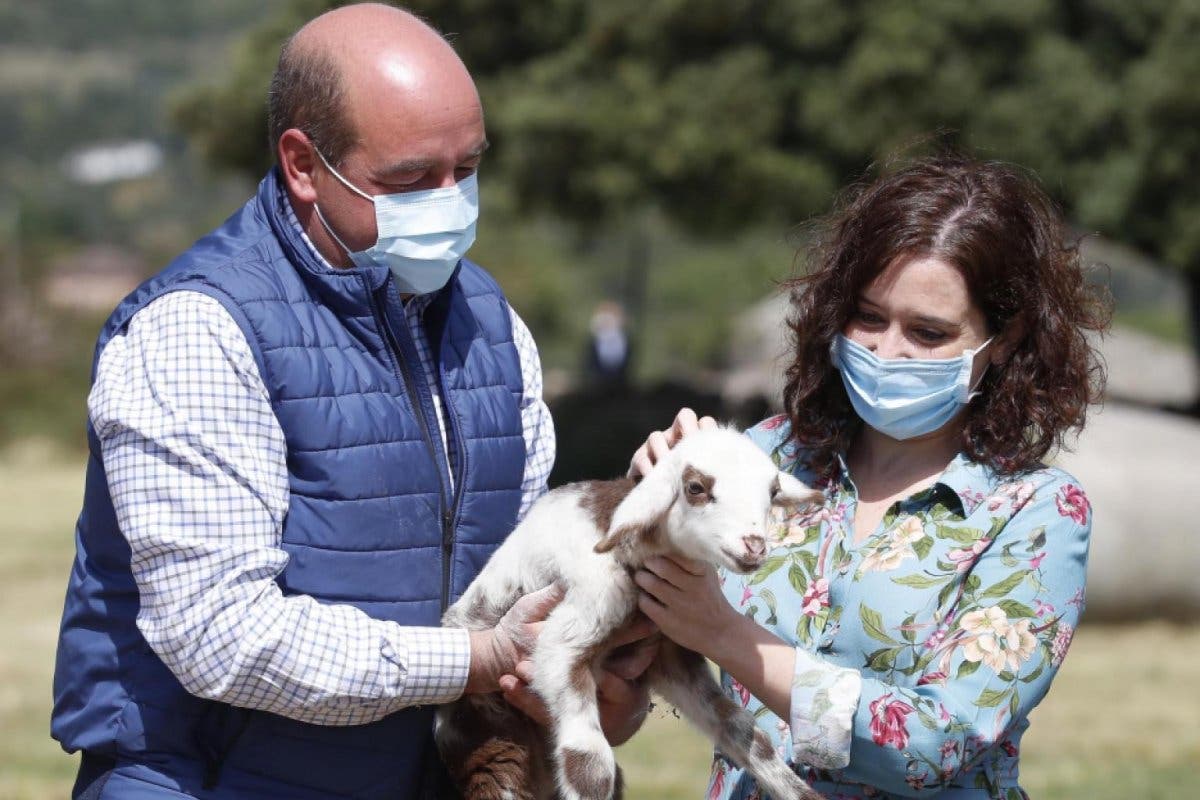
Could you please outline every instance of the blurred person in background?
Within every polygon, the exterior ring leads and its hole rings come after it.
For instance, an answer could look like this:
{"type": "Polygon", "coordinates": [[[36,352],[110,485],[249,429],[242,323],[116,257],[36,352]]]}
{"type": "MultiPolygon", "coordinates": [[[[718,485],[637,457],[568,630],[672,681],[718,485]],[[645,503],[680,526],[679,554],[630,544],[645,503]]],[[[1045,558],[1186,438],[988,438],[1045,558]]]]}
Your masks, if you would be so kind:
{"type": "MultiPolygon", "coordinates": [[[[74,797],[429,797],[443,794],[432,734],[433,706],[468,692],[499,691],[528,706],[528,689],[516,676],[557,593],[553,587],[522,599],[494,630],[441,629],[439,619],[545,487],[554,457],[554,429],[541,395],[540,363],[532,338],[490,275],[463,257],[474,240],[478,208],[476,174],[487,143],[479,97],[467,69],[441,35],[407,12],[375,3],[337,9],[312,20],[285,44],[270,88],[270,139],[277,163],[244,208],[122,301],[99,335],[89,404],[90,459],[57,655],[52,733],[69,752],[83,751],[74,797]]],[[[636,679],[653,652],[638,649],[600,680],[603,726],[615,743],[633,734],[649,700],[636,679]]],[[[620,634],[635,641],[648,632],[645,622],[620,634]]]]}
{"type": "Polygon", "coordinates": [[[627,385],[631,354],[629,338],[626,329],[624,310],[619,303],[607,300],[597,304],[589,323],[589,338],[585,361],[585,373],[590,384],[599,388],[622,388],[627,385]]]}
{"type": "MultiPolygon", "coordinates": [[[[814,238],[810,273],[791,282],[793,349],[784,396],[785,411],[746,432],[787,471],[825,492],[824,503],[788,515],[767,538],[768,560],[753,576],[719,575],[697,564],[658,559],[637,575],[643,611],[670,637],[719,664],[725,689],[753,712],[777,748],[818,791],[835,798],[906,796],[1007,799],[1026,797],[1018,782],[1019,750],[1030,712],[1045,695],[1065,656],[1082,611],[1092,510],[1073,476],[1041,462],[1072,430],[1082,429],[1087,407],[1102,395],[1103,370],[1085,334],[1106,327],[1110,305],[1089,286],[1058,210],[1029,176],[1012,166],[944,157],[919,161],[851,191],[814,238]]],[[[672,444],[698,426],[716,424],[684,409],[668,432],[654,432],[634,456],[631,473],[644,475],[672,444]]],[[[709,798],[758,798],[752,778],[717,754],[711,777],[709,798]]]]}

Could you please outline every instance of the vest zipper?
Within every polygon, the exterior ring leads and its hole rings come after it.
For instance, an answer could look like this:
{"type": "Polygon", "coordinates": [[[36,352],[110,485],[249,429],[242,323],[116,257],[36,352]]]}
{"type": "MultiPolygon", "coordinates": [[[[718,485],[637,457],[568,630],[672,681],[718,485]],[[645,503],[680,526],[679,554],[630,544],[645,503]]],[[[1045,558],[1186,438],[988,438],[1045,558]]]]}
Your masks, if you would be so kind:
{"type": "MultiPolygon", "coordinates": [[[[450,575],[453,547],[453,505],[447,502],[447,493],[437,449],[433,442],[430,427],[401,347],[384,309],[380,305],[375,295],[368,287],[372,308],[378,323],[385,334],[385,340],[394,357],[409,400],[422,433],[422,437],[436,470],[439,488],[439,508],[441,519],[442,557],[442,577],[440,607],[443,614],[448,607],[450,575]]],[[[448,462],[445,469],[450,470],[448,462]]]]}

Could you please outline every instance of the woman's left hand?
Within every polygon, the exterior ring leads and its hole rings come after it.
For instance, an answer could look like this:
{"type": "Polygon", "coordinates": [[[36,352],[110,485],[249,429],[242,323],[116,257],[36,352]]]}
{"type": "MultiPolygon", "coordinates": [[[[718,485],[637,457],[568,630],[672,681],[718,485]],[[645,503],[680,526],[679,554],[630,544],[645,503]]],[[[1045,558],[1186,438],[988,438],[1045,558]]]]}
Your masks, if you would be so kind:
{"type": "Polygon", "coordinates": [[[645,567],[634,574],[635,583],[643,590],[639,598],[639,609],[657,625],[664,635],[682,646],[712,658],[714,647],[724,644],[724,632],[738,615],[725,599],[715,570],[711,565],[680,557],[655,556],[647,560],[645,567]]]}

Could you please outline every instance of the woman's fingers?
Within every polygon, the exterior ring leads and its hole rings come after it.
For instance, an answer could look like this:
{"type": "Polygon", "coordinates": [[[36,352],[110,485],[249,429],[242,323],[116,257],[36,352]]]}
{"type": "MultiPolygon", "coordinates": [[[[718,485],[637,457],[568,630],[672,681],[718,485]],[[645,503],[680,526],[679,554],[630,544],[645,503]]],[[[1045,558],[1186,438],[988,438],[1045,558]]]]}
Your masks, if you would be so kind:
{"type": "Polygon", "coordinates": [[[710,415],[699,418],[691,408],[681,408],[670,426],[666,431],[655,431],[650,434],[646,442],[638,448],[631,461],[627,476],[636,478],[647,475],[656,463],[664,457],[681,439],[698,430],[716,428],[718,423],[710,415]]]}

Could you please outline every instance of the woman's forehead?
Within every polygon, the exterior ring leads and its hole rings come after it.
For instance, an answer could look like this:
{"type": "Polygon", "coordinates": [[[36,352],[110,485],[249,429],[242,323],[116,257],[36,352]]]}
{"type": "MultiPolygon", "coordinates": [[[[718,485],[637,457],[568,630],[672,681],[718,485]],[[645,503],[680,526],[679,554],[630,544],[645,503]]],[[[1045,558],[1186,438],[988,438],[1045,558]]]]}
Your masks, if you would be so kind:
{"type": "Polygon", "coordinates": [[[959,321],[976,310],[965,277],[958,268],[936,257],[917,257],[894,262],[863,288],[859,299],[883,308],[945,320],[959,321]]]}

